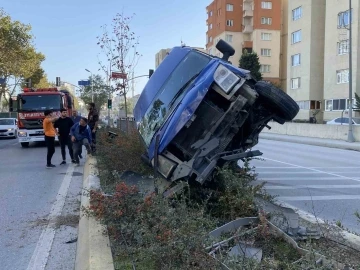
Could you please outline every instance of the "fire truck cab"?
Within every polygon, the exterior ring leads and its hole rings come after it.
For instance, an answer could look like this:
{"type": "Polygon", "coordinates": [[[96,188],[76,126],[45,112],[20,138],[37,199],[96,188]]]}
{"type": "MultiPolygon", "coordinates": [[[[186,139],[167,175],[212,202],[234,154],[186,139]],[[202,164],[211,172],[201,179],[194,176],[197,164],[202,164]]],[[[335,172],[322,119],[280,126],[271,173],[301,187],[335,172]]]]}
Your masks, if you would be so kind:
{"type": "MultiPolygon", "coordinates": [[[[28,147],[31,142],[40,142],[45,140],[44,135],[43,128],[44,110],[52,110],[55,115],[59,117],[61,109],[65,109],[68,111],[68,115],[71,115],[74,107],[73,99],[68,90],[59,90],[56,88],[41,88],[37,89],[29,88],[24,88],[22,93],[17,95],[16,101],[10,102],[10,111],[14,111],[14,102],[16,102],[16,106],[18,114],[18,139],[22,147],[28,147]]],[[[57,136],[54,140],[58,140],[57,136]]]]}

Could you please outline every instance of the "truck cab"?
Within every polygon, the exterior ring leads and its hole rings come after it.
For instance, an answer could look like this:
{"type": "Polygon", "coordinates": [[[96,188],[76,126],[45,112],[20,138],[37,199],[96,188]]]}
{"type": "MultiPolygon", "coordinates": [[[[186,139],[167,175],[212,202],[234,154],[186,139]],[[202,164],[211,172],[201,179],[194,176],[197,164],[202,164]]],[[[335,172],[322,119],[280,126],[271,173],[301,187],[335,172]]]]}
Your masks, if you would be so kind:
{"type": "MultiPolygon", "coordinates": [[[[60,110],[65,108],[68,112],[68,116],[72,114],[73,104],[73,100],[70,94],[67,90],[59,90],[56,88],[42,88],[36,89],[24,88],[22,93],[18,94],[15,102],[18,114],[18,139],[22,147],[28,147],[31,142],[39,142],[44,141],[43,120],[45,118],[44,113],[45,110],[52,110],[56,116],[60,116],[60,110]]],[[[10,104],[10,111],[13,111],[14,107],[13,101],[10,104]]],[[[57,136],[55,139],[58,140],[57,136]]]]}

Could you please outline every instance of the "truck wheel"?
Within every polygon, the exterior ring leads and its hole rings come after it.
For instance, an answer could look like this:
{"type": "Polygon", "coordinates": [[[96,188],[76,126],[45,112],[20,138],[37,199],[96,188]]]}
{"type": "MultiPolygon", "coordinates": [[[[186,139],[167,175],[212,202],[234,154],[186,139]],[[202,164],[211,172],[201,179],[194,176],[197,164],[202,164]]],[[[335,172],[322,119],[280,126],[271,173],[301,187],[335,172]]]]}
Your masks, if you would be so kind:
{"type": "Polygon", "coordinates": [[[29,142],[22,142],[21,145],[24,149],[25,148],[29,147],[29,142]]]}
{"type": "Polygon", "coordinates": [[[264,106],[276,113],[280,117],[286,121],[290,121],[296,116],[299,111],[299,107],[297,103],[288,95],[285,92],[269,83],[260,81],[255,84],[255,90],[258,92],[260,100],[261,100],[265,103],[264,106]]]}

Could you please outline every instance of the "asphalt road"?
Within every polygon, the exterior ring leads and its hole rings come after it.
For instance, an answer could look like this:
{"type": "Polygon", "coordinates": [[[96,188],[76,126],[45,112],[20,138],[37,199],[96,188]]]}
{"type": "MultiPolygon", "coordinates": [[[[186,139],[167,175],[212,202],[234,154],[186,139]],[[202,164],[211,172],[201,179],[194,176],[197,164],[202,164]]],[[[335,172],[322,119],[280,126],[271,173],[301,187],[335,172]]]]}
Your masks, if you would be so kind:
{"type": "Polygon", "coordinates": [[[284,142],[261,139],[258,145],[254,148],[263,152],[262,160],[253,160],[250,166],[255,166],[255,170],[258,175],[259,181],[266,181],[265,187],[269,194],[278,196],[276,200],[286,203],[309,213],[326,221],[333,222],[340,221],[343,226],[354,232],[360,233],[360,224],[353,214],[358,210],[360,213],[360,153],[355,151],[284,142]]]}
{"type": "MultiPolygon", "coordinates": [[[[76,248],[76,242],[70,244],[65,242],[76,239],[79,213],[83,166],[75,167],[71,164],[49,169],[45,169],[46,149],[43,145],[33,145],[29,148],[23,148],[14,140],[0,139],[0,255],[1,269],[18,270],[65,269],[73,269],[75,260],[76,248]]],[[[59,147],[56,147],[56,152],[53,159],[53,164],[59,164],[61,160],[59,147]]]]}

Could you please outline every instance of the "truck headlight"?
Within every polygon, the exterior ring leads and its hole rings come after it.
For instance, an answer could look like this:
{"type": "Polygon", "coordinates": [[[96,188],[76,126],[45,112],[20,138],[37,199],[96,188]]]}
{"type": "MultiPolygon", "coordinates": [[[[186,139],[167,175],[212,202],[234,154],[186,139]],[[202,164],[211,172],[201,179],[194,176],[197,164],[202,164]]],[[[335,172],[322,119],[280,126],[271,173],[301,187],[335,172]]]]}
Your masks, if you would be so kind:
{"type": "Polygon", "coordinates": [[[233,87],[237,84],[240,79],[240,78],[235,75],[234,73],[224,66],[225,65],[220,64],[216,70],[214,74],[214,79],[218,86],[227,94],[230,92],[233,87]]]}
{"type": "Polygon", "coordinates": [[[18,137],[26,137],[27,135],[27,133],[23,131],[19,131],[18,133],[18,137]]]}
{"type": "MultiPolygon", "coordinates": [[[[165,178],[169,178],[171,174],[175,169],[177,165],[178,164],[165,157],[161,155],[158,155],[158,169],[159,173],[163,175],[165,178]]],[[[154,158],[152,161],[152,165],[154,166],[154,158]]]]}

